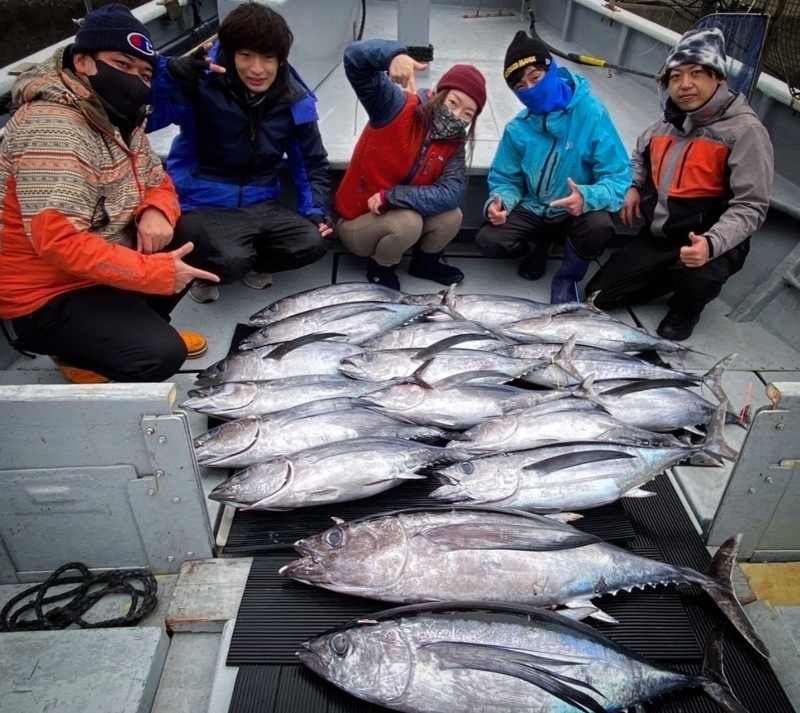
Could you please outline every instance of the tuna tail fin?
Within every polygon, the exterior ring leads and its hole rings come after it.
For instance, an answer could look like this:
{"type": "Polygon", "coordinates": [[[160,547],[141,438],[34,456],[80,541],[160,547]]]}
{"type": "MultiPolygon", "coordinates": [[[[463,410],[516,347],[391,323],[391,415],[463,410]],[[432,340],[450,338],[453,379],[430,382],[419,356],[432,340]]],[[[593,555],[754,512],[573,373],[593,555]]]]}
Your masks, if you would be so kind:
{"type": "Polygon", "coordinates": [[[709,388],[711,392],[721,404],[724,401],[731,403],[722,386],[721,379],[724,372],[735,358],[738,354],[734,353],[722,359],[710,369],[702,378],[702,383],[709,388]]]}
{"type": "Polygon", "coordinates": [[[741,534],[732,537],[725,541],[714,556],[709,570],[708,577],[693,580],[698,584],[709,594],[726,617],[759,654],[769,659],[770,653],[747,616],[735,593],[732,580],[732,574],[736,556],[741,539],[741,534]]]}
{"type": "Polygon", "coordinates": [[[724,438],[723,429],[725,422],[728,409],[728,401],[726,400],[720,404],[715,412],[710,424],[706,438],[700,447],[702,451],[713,456],[726,459],[731,462],[735,462],[738,456],[738,452],[734,449],[730,447],[724,438]]]}
{"type": "Polygon", "coordinates": [[[704,679],[701,685],[706,694],[718,704],[720,708],[728,713],[749,713],[747,709],[737,700],[724,675],[723,669],[722,652],[723,646],[722,627],[718,627],[711,632],[704,658],[702,675],[704,679]]]}

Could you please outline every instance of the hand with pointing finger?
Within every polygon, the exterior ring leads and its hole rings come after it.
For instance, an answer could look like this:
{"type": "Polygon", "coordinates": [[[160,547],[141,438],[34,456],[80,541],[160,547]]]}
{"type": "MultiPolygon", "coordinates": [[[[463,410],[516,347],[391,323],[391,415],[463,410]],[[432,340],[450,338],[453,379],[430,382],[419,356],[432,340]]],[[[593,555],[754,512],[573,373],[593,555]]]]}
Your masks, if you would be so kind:
{"type": "Polygon", "coordinates": [[[584,198],[580,191],[578,186],[572,179],[568,177],[567,184],[570,191],[570,195],[564,198],[549,203],[551,207],[561,207],[569,214],[573,216],[578,216],[582,214],[584,210],[584,198]]]}
{"type": "Polygon", "coordinates": [[[189,254],[194,248],[193,243],[189,242],[169,253],[173,258],[175,266],[175,280],[173,288],[173,294],[178,294],[183,290],[195,279],[201,279],[208,282],[219,283],[219,278],[212,273],[202,270],[193,267],[184,262],[182,258],[189,254]]]}
{"type": "Polygon", "coordinates": [[[492,200],[487,209],[487,216],[491,224],[497,226],[504,224],[506,222],[508,215],[508,211],[504,210],[502,202],[498,195],[494,195],[492,200]]]}
{"type": "Polygon", "coordinates": [[[689,232],[689,238],[691,245],[680,248],[680,259],[686,267],[695,268],[705,265],[709,260],[709,247],[706,239],[704,236],[689,232]]]}
{"type": "Polygon", "coordinates": [[[429,66],[425,63],[419,63],[406,54],[399,54],[392,59],[389,68],[388,73],[392,81],[407,89],[413,93],[417,93],[417,87],[415,79],[415,71],[425,71],[429,66]]]}
{"type": "Polygon", "coordinates": [[[214,63],[208,54],[213,46],[213,42],[208,42],[186,55],[169,59],[166,65],[168,71],[174,79],[191,84],[199,83],[208,71],[215,73],[226,73],[225,67],[214,63]]]}

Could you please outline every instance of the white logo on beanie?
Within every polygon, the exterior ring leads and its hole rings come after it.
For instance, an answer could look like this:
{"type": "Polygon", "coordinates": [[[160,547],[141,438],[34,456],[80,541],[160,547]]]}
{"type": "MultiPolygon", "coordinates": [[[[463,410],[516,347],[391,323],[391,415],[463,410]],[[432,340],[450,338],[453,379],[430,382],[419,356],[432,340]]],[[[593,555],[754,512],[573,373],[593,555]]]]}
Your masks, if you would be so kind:
{"type": "Polygon", "coordinates": [[[127,43],[140,54],[148,56],[153,56],[155,53],[152,43],[143,33],[134,32],[127,35],[127,43]]]}

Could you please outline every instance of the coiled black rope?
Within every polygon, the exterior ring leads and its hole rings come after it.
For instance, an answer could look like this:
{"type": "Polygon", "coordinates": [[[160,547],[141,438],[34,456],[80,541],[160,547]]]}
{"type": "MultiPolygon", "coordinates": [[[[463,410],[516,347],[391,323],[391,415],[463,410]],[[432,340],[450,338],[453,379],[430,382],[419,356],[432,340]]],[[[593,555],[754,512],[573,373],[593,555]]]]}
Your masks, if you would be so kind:
{"type": "Polygon", "coordinates": [[[83,563],[73,562],[59,567],[43,582],[23,591],[7,602],[0,613],[0,632],[64,629],[73,624],[86,629],[134,625],[145,616],[154,610],[157,604],[157,582],[148,569],[119,569],[92,573],[83,563]],[[120,594],[130,596],[130,609],[124,616],[97,622],[88,622],[82,618],[103,596],[120,594]],[[73,584],[78,586],[47,597],[47,591],[54,587],[73,584]],[[66,604],[46,609],[47,605],[69,599],[66,604]],[[64,575],[72,569],[79,574],[64,575]],[[32,596],[32,601],[20,604],[32,596]]]}

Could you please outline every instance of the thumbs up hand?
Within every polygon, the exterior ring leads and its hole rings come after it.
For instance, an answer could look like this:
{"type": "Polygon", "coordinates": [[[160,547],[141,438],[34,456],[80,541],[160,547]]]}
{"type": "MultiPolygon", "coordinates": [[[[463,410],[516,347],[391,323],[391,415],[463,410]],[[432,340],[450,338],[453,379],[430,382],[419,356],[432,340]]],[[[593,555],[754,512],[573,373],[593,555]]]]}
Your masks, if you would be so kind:
{"type": "Polygon", "coordinates": [[[701,267],[709,261],[709,248],[707,240],[704,236],[689,232],[689,238],[691,245],[680,248],[680,259],[686,267],[694,268],[701,267]]]}
{"type": "Polygon", "coordinates": [[[492,200],[487,209],[487,216],[491,224],[497,226],[504,224],[506,222],[508,215],[508,211],[504,210],[502,202],[498,195],[494,195],[492,200]]]}
{"type": "Polygon", "coordinates": [[[578,216],[583,213],[584,205],[584,199],[577,185],[571,178],[567,178],[567,183],[570,193],[567,197],[549,203],[551,207],[562,207],[569,215],[578,216]]]}

